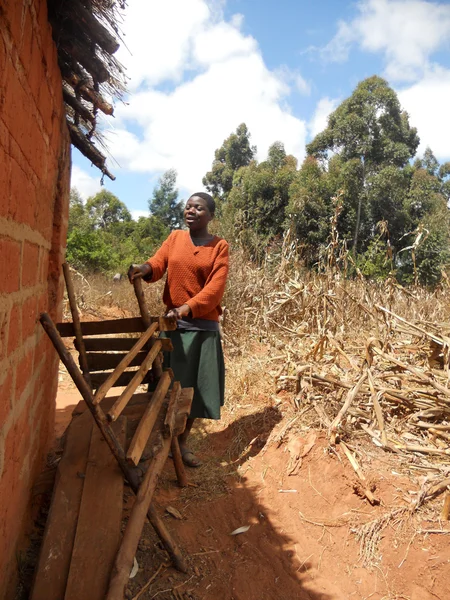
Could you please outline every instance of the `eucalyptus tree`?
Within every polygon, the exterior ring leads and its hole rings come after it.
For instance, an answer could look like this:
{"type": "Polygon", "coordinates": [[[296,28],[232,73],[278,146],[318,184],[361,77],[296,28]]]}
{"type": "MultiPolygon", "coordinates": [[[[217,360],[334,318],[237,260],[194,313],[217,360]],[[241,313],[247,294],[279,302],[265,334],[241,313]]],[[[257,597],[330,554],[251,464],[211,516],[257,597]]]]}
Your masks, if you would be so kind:
{"type": "MultiPolygon", "coordinates": [[[[383,200],[385,191],[377,178],[383,169],[403,170],[415,153],[420,142],[416,129],[410,126],[407,113],[403,111],[395,92],[384,79],[374,76],[359,83],[352,95],[341,103],[337,109],[329,115],[327,128],[317,135],[307,147],[307,154],[327,163],[333,155],[338,155],[339,161],[334,165],[340,167],[340,182],[345,188],[345,204],[348,220],[352,221],[353,237],[353,249],[357,253],[360,242],[364,248],[369,238],[360,240],[363,216],[370,221],[368,229],[372,236],[376,223],[372,214],[377,213],[376,204],[383,200]],[[372,186],[376,188],[373,192],[369,191],[372,186]]],[[[388,221],[400,219],[396,212],[401,203],[396,201],[385,216],[388,221]]]]}

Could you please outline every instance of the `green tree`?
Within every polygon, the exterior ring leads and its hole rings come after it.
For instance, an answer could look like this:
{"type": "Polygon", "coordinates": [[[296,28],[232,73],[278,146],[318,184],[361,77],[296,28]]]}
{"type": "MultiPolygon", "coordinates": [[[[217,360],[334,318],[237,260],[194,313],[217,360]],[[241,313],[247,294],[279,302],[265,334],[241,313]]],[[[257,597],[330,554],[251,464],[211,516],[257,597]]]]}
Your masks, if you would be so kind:
{"type": "Polygon", "coordinates": [[[92,197],[88,198],[86,205],[86,210],[95,228],[105,229],[115,223],[122,222],[131,221],[132,217],[125,204],[118,199],[114,194],[107,190],[102,190],[92,197]]]}
{"type": "Polygon", "coordinates": [[[228,223],[229,234],[234,227],[239,237],[239,242],[250,250],[253,256],[260,255],[260,251],[266,247],[268,242],[278,236],[282,236],[284,230],[286,209],[289,202],[289,190],[296,174],[297,160],[292,156],[286,155],[284,147],[281,143],[277,142],[269,148],[267,160],[259,164],[253,161],[247,167],[241,167],[234,176],[234,183],[223,209],[224,220],[228,223]]]}
{"type": "Polygon", "coordinates": [[[292,224],[301,249],[303,257],[309,266],[318,260],[320,247],[326,242],[329,233],[330,203],[331,193],[330,195],[328,173],[315,158],[310,156],[305,159],[299,171],[295,175],[289,190],[289,202],[286,210],[287,216],[287,224],[292,224]]]}
{"type": "MultiPolygon", "coordinates": [[[[415,153],[419,144],[419,140],[416,129],[410,126],[407,113],[402,110],[395,91],[384,80],[376,75],[361,82],[351,96],[347,99],[329,116],[327,128],[317,136],[307,147],[308,154],[326,162],[334,153],[340,157],[343,166],[351,161],[355,162],[351,178],[353,182],[351,196],[347,196],[346,203],[351,203],[351,211],[347,211],[347,216],[352,217],[353,241],[353,248],[355,252],[359,249],[359,242],[365,248],[370,238],[361,236],[364,208],[368,209],[370,201],[369,195],[370,179],[386,167],[404,168],[415,153]],[[355,170],[361,172],[358,176],[359,184],[355,185],[355,170]]],[[[375,225],[373,221],[368,229],[373,234],[375,225]]]]}
{"type": "Polygon", "coordinates": [[[211,170],[207,173],[203,179],[203,183],[210,193],[224,200],[230,192],[233,186],[233,179],[236,172],[242,167],[248,166],[255,156],[256,152],[256,147],[250,145],[250,134],[244,122],[229,137],[225,139],[221,147],[215,151],[215,156],[211,170]]]}
{"type": "Polygon", "coordinates": [[[183,221],[183,207],[178,198],[178,190],[176,186],[177,173],[175,169],[168,169],[159,180],[158,185],[154,188],[152,198],[148,201],[149,209],[152,215],[157,218],[166,226],[171,230],[181,228],[183,221]]]}
{"type": "Polygon", "coordinates": [[[399,257],[399,275],[406,282],[411,282],[415,280],[423,285],[432,286],[438,283],[441,278],[442,270],[448,266],[450,259],[450,218],[446,186],[445,167],[441,168],[428,147],[423,158],[415,162],[408,194],[405,203],[405,211],[408,216],[409,232],[405,237],[405,249],[399,257]]]}

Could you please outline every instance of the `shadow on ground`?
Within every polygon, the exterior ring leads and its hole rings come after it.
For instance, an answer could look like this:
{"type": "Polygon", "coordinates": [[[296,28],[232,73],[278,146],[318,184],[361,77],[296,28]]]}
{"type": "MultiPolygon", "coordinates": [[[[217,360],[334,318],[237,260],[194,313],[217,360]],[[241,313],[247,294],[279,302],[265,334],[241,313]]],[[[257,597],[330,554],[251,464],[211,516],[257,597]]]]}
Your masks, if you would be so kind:
{"type": "MultiPolygon", "coordinates": [[[[337,597],[320,590],[321,584],[311,587],[309,552],[277,522],[277,513],[260,498],[265,483],[263,473],[261,485],[249,484],[244,472],[251,467],[252,461],[262,450],[269,434],[282,417],[276,408],[268,407],[255,413],[239,417],[222,430],[211,430],[211,423],[201,421],[193,432],[192,446],[205,463],[200,469],[189,469],[189,478],[192,485],[180,492],[176,488],[172,465],[167,466],[157,497],[158,504],[168,526],[178,540],[189,558],[190,572],[186,575],[179,574],[171,568],[163,569],[155,580],[139,598],[143,600],[156,597],[165,600],[176,598],[186,600],[332,600],[337,597]],[[176,520],[165,512],[167,505],[176,508],[183,516],[183,520],[176,520]],[[230,534],[239,527],[250,527],[246,532],[234,536],[230,534]]],[[[137,557],[141,569],[134,580],[130,580],[127,598],[134,598],[161,564],[167,560],[151,530],[147,525],[137,557]]]]}

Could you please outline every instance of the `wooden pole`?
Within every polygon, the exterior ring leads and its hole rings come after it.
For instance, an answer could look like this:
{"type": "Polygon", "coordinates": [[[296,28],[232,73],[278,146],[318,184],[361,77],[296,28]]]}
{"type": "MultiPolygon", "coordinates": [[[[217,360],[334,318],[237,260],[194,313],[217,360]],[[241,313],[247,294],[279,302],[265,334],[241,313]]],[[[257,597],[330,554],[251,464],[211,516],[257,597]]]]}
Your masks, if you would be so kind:
{"type": "MultiPolygon", "coordinates": [[[[146,304],[144,292],[143,291],[141,277],[135,277],[133,280],[133,284],[135,293],[139,307],[142,320],[147,328],[149,327],[151,322],[151,318],[146,304]]],[[[163,372],[160,357],[158,356],[153,363],[152,372],[156,381],[160,378],[163,372]]],[[[149,342],[150,348],[155,342],[152,338],[149,342]]]]}
{"type": "Polygon", "coordinates": [[[67,263],[63,263],[62,267],[66,285],[75,333],[76,340],[79,350],[81,368],[83,373],[83,376],[89,387],[92,391],[92,387],[86,353],[80,321],[73,284],[70,274],[69,266],[67,263]]]}
{"type": "Polygon", "coordinates": [[[109,412],[108,417],[111,421],[116,420],[133,395],[137,388],[142,382],[160,350],[161,346],[160,342],[157,342],[150,350],[141,365],[139,369],[134,376],[109,412]]]}
{"type": "Polygon", "coordinates": [[[124,596],[125,587],[128,581],[147,513],[157,484],[160,473],[167,459],[170,447],[170,439],[165,439],[161,448],[151,461],[145,474],[144,479],[139,489],[126,526],[120,547],[115,560],[113,568],[106,600],[123,600],[124,596]]]}
{"type": "Polygon", "coordinates": [[[171,451],[173,460],[178,483],[180,487],[188,487],[188,482],[186,472],[183,461],[178,439],[178,437],[174,436],[171,442],[171,451]]]}
{"type": "MultiPolygon", "coordinates": [[[[135,468],[129,466],[126,460],[124,450],[109,426],[105,414],[99,406],[94,404],[92,393],[70,354],[66,349],[62,340],[53,322],[47,313],[41,313],[40,322],[50,339],[86,403],[120,467],[124,476],[135,494],[139,491],[139,478],[135,468]]],[[[186,572],[186,566],[178,545],[174,541],[154,508],[150,506],[147,515],[148,519],[163,543],[176,568],[181,571],[186,572]]]]}
{"type": "Polygon", "coordinates": [[[137,465],[143,453],[165,398],[171,383],[172,375],[171,370],[164,372],[159,380],[155,391],[153,392],[152,397],[140,421],[136,431],[131,441],[126,455],[129,463],[137,465]]]}

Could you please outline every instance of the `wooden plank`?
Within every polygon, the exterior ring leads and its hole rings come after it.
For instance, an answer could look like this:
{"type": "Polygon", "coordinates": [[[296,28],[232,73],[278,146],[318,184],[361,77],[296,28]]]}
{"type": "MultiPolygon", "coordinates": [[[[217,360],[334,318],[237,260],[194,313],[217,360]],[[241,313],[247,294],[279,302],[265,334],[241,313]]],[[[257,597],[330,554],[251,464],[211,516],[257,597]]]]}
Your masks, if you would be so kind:
{"type": "Polygon", "coordinates": [[[180,382],[176,381],[173,385],[171,391],[169,403],[167,409],[167,411],[162,429],[163,436],[166,438],[168,437],[172,437],[173,433],[171,426],[174,422],[173,413],[177,411],[178,403],[180,398],[181,392],[181,386],[180,382]]]}
{"type": "MultiPolygon", "coordinates": [[[[87,353],[88,368],[91,373],[94,372],[108,371],[117,367],[123,358],[127,356],[127,354],[119,353],[121,354],[99,353],[87,353]]],[[[139,367],[147,355],[148,351],[139,352],[131,361],[127,367],[139,367]]]]}
{"type": "MultiPolygon", "coordinates": [[[[81,322],[81,331],[83,336],[92,335],[101,335],[123,333],[131,333],[142,332],[147,329],[144,324],[141,317],[128,318],[100,321],[91,321],[81,322]]],[[[171,318],[161,317],[150,317],[151,322],[158,322],[160,331],[168,331],[176,329],[176,320],[171,318]]],[[[58,323],[56,327],[61,337],[75,337],[75,331],[72,322],[58,323]]]]}
{"type": "MultiPolygon", "coordinates": [[[[137,371],[127,371],[121,375],[112,387],[126,387],[133,378],[136,372],[137,371]]],[[[105,382],[111,373],[107,372],[101,373],[91,373],[91,380],[93,388],[96,389],[100,387],[103,382],[105,382]]],[[[149,371],[141,383],[144,384],[149,383],[153,380],[153,376],[149,371]]]]}
{"type": "Polygon", "coordinates": [[[79,511],[85,479],[83,477],[86,470],[91,436],[94,422],[88,410],[82,415],[74,418],[68,429],[66,443],[62,458],[58,466],[52,500],[48,516],[31,596],[31,600],[61,600],[64,596],[75,537],[79,511]]]}
{"type": "Polygon", "coordinates": [[[128,451],[126,455],[129,463],[137,465],[141,457],[154,425],[161,407],[171,383],[171,373],[168,371],[164,371],[152,396],[152,400],[147,407],[130,444],[128,451]]]}
{"type": "MultiPolygon", "coordinates": [[[[175,431],[178,431],[181,423],[182,418],[186,419],[190,412],[193,396],[193,388],[182,388],[177,408],[176,427],[175,431]]],[[[152,393],[135,393],[121,415],[134,414],[138,414],[139,410],[143,414],[151,398],[152,393]]],[[[119,396],[111,396],[104,399],[101,404],[102,409],[106,412],[111,408],[119,396]]],[[[72,413],[73,416],[79,415],[88,410],[84,400],[80,400],[78,404],[74,409],[72,413]]]]}
{"type": "MultiPolygon", "coordinates": [[[[101,337],[97,338],[88,338],[84,339],[84,344],[87,352],[127,352],[132,349],[133,346],[139,338],[135,337],[101,337]]],[[[168,352],[173,350],[173,346],[171,340],[168,338],[159,338],[162,344],[162,351],[168,352]]],[[[88,358],[99,357],[103,355],[88,354],[88,358]]],[[[107,354],[104,356],[113,357],[119,356],[121,355],[107,354]]],[[[105,367],[108,368],[114,368],[117,363],[105,367]]],[[[74,340],[75,348],[78,350],[77,342],[74,340]]]]}
{"type": "Polygon", "coordinates": [[[123,600],[131,569],[133,565],[133,559],[136,553],[146,518],[160,474],[163,468],[168,456],[170,448],[170,439],[165,439],[158,451],[153,457],[145,474],[144,479],[139,489],[134,503],[125,529],[123,539],[119,551],[115,560],[106,600],[123,600]]]}
{"type": "MultiPolygon", "coordinates": [[[[126,586],[129,579],[129,575],[137,549],[147,513],[150,507],[159,476],[163,468],[168,456],[171,442],[171,438],[160,438],[160,444],[153,457],[139,489],[128,520],[118,554],[115,560],[106,600],[123,600],[126,586]]],[[[176,410],[171,410],[168,423],[170,430],[174,430],[176,410]]],[[[157,415],[159,422],[164,418],[165,407],[160,408],[157,415]]],[[[174,397],[179,398],[177,390],[174,397]]]]}
{"type": "MultiPolygon", "coordinates": [[[[100,387],[96,393],[94,399],[94,404],[98,404],[105,396],[114,383],[125,370],[133,359],[148,340],[150,340],[152,335],[154,334],[158,327],[157,323],[153,323],[136,343],[129,353],[127,353],[108,378],[100,387]]],[[[148,370],[143,366],[149,361],[148,357],[142,364],[138,372],[145,374],[148,370]]],[[[160,349],[162,345],[156,342],[148,354],[149,357],[153,351],[153,347],[160,349]]],[[[154,352],[150,366],[157,354],[154,352]]]]}
{"type": "MultiPolygon", "coordinates": [[[[151,398],[151,393],[140,393],[134,394],[132,398],[128,404],[128,407],[137,405],[141,405],[146,406],[151,398]]],[[[111,409],[111,408],[119,396],[111,396],[105,398],[100,405],[102,409],[106,412],[111,409]]],[[[72,412],[72,416],[76,415],[81,414],[87,410],[88,408],[84,400],[80,400],[77,405],[72,412]]]]}
{"type": "Polygon", "coordinates": [[[193,399],[194,392],[194,388],[182,388],[182,390],[178,404],[177,408],[177,412],[175,422],[175,427],[173,433],[174,436],[177,436],[183,433],[185,429],[187,419],[189,416],[193,399]]]}
{"type": "MultiPolygon", "coordinates": [[[[157,341],[147,355],[147,356],[139,369],[124,391],[120,396],[107,415],[109,420],[114,421],[121,413],[142,381],[158,355],[161,347],[157,341]]],[[[107,380],[103,386],[107,386],[109,380],[107,380]]],[[[114,379],[111,379],[111,386],[114,379]]],[[[98,390],[101,392],[102,388],[98,390]]],[[[116,371],[112,374],[115,375],[116,371]]],[[[100,395],[100,400],[102,399],[100,395]]]]}
{"type": "MultiPolygon", "coordinates": [[[[123,475],[99,429],[95,428],[92,434],[84,486],[70,568],[64,600],[103,600],[106,594],[111,571],[120,544],[123,495],[123,475]]],[[[114,433],[119,441],[124,445],[126,432],[126,418],[122,417],[113,426],[114,433]]]]}
{"type": "MultiPolygon", "coordinates": [[[[151,318],[145,299],[145,297],[142,286],[142,281],[140,277],[134,277],[133,282],[134,289],[143,322],[144,322],[148,328],[151,322],[151,318]]],[[[152,368],[152,372],[156,381],[161,378],[163,371],[161,358],[158,355],[153,362],[152,368]]],[[[155,343],[154,340],[150,340],[150,347],[155,343]]]]}

